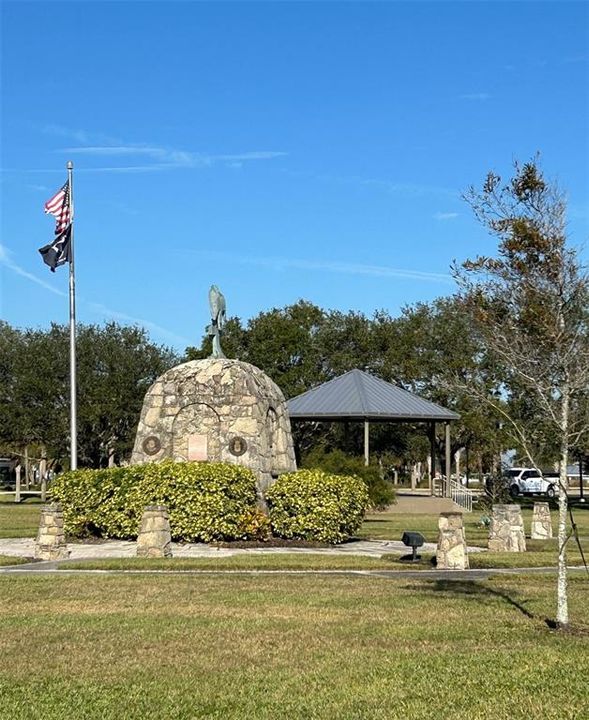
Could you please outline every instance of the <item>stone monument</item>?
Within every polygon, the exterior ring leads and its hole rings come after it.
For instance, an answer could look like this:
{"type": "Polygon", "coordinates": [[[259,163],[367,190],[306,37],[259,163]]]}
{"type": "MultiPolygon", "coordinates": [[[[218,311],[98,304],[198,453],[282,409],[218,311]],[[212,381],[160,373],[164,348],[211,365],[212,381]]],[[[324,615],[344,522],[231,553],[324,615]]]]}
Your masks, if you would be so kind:
{"type": "Polygon", "coordinates": [[[526,546],[525,535],[522,515],[520,506],[516,504],[508,504],[504,505],[493,505],[493,512],[489,529],[488,550],[498,552],[526,552],[526,546]]]}
{"type": "Polygon", "coordinates": [[[531,527],[531,539],[549,539],[553,537],[553,532],[549,504],[544,502],[535,502],[533,508],[533,513],[531,527]]]}
{"type": "Polygon", "coordinates": [[[248,363],[225,358],[222,352],[219,335],[225,313],[225,299],[214,285],[209,295],[212,318],[207,330],[213,338],[213,355],[207,359],[192,361],[176,366],[157,379],[145,396],[130,464],[160,461],[166,459],[178,461],[220,461],[243,465],[253,471],[257,479],[258,494],[262,500],[265,492],[279,474],[296,470],[296,465],[289,418],[284,395],[278,386],[258,368],[248,363]]]}
{"type": "Polygon", "coordinates": [[[436,566],[439,569],[452,570],[463,570],[469,568],[469,561],[463,523],[463,517],[461,513],[455,512],[440,513],[438,525],[439,529],[438,541],[436,555],[436,566]]]}

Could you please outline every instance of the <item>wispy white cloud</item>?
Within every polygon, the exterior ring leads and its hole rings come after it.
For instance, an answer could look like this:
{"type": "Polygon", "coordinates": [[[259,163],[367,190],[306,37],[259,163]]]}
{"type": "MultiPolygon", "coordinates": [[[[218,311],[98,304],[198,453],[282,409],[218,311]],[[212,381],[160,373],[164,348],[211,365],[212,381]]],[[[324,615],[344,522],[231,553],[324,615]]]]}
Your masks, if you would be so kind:
{"type": "Polygon", "coordinates": [[[433,217],[439,221],[445,221],[454,219],[459,216],[459,212],[436,212],[433,217]]]}
{"type": "Polygon", "coordinates": [[[106,144],[102,145],[84,145],[61,148],[55,151],[72,155],[81,155],[97,157],[117,157],[122,158],[137,157],[152,160],[153,164],[124,166],[114,166],[94,168],[84,168],[88,172],[147,172],[157,170],[210,167],[216,164],[223,163],[233,167],[244,162],[270,160],[286,156],[287,152],[260,150],[229,154],[210,154],[199,152],[186,151],[163,147],[129,144],[106,144]]]}
{"type": "Polygon", "coordinates": [[[228,262],[266,267],[276,271],[281,271],[291,269],[298,269],[308,271],[319,271],[340,274],[379,277],[393,277],[428,282],[453,283],[452,278],[449,274],[392,267],[390,266],[340,262],[335,261],[312,260],[278,257],[254,257],[238,256],[222,253],[198,253],[212,259],[228,262]]]}
{"type": "Polygon", "coordinates": [[[491,94],[484,92],[478,92],[474,93],[469,93],[460,95],[460,99],[468,100],[473,101],[485,101],[491,98],[491,94]]]}
{"type": "Polygon", "coordinates": [[[183,336],[178,335],[159,325],[143,318],[138,318],[122,312],[114,310],[100,303],[90,302],[86,302],[88,307],[99,315],[103,315],[116,320],[120,320],[134,324],[140,325],[157,333],[161,336],[167,338],[171,341],[180,344],[189,345],[191,341],[183,336]]]}
{"type": "Polygon", "coordinates": [[[21,276],[51,292],[60,296],[67,297],[67,293],[57,288],[35,275],[25,270],[12,259],[12,253],[4,246],[0,244],[0,264],[7,268],[16,274],[21,276]]]}
{"type": "MultiPolygon", "coordinates": [[[[78,300],[90,310],[98,315],[139,325],[149,329],[172,342],[186,345],[191,344],[189,340],[151,321],[135,317],[108,307],[102,304],[84,300],[82,296],[78,300]]],[[[28,280],[61,297],[69,297],[67,293],[55,287],[41,278],[25,270],[13,260],[11,251],[0,243],[0,264],[16,274],[28,280]]]]}
{"type": "Polygon", "coordinates": [[[75,145],[58,148],[54,152],[98,158],[136,158],[140,161],[126,165],[113,164],[108,166],[78,168],[83,172],[138,173],[187,168],[202,168],[224,163],[227,167],[240,167],[247,162],[270,160],[287,156],[287,151],[257,150],[234,153],[213,153],[190,151],[145,143],[129,143],[105,134],[79,129],[73,129],[51,123],[41,128],[42,133],[75,141],[75,145]],[[147,162],[140,164],[142,158],[147,162]]]}
{"type": "Polygon", "coordinates": [[[108,145],[115,145],[121,143],[118,139],[105,134],[79,129],[74,129],[56,124],[47,124],[41,127],[41,132],[47,135],[68,139],[80,144],[87,145],[101,144],[108,145]]]}

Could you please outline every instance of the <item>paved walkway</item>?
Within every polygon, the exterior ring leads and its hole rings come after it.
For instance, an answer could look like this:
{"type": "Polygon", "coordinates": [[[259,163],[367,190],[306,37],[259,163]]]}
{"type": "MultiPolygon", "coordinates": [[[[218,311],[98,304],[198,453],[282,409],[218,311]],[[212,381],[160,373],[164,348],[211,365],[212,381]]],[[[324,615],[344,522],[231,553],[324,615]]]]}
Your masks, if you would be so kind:
{"type": "MultiPolygon", "coordinates": [[[[178,558],[199,557],[227,557],[237,555],[282,554],[356,555],[380,558],[383,554],[392,553],[407,554],[411,551],[400,541],[391,540],[389,541],[354,541],[327,548],[291,547],[278,547],[240,548],[222,547],[200,543],[172,543],[173,556],[178,558]]],[[[136,545],[135,541],[105,540],[100,542],[84,543],[69,543],[70,559],[79,560],[83,559],[136,557],[136,545]]],[[[30,558],[34,556],[34,538],[8,538],[0,540],[0,555],[15,557],[30,558]]],[[[419,550],[425,553],[436,553],[436,543],[425,543],[419,550]]],[[[477,547],[468,547],[469,552],[479,552],[485,549],[477,547]]]]}

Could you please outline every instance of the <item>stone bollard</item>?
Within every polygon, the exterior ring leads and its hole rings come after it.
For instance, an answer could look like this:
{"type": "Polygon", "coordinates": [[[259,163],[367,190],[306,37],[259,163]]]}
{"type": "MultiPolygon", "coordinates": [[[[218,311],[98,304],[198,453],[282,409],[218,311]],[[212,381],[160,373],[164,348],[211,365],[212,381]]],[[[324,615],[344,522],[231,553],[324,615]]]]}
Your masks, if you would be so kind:
{"type": "Polygon", "coordinates": [[[440,513],[438,526],[439,530],[436,556],[437,568],[447,570],[461,570],[469,568],[469,563],[463,523],[463,517],[461,513],[454,512],[440,513]]]}
{"type": "Polygon", "coordinates": [[[159,505],[151,505],[144,508],[141,525],[137,541],[137,556],[142,557],[172,557],[170,524],[167,507],[159,505]]]}
{"type": "Polygon", "coordinates": [[[493,511],[489,530],[488,547],[489,551],[502,552],[526,552],[526,545],[524,528],[520,505],[515,504],[508,504],[504,505],[493,505],[493,511]]]}
{"type": "Polygon", "coordinates": [[[42,508],[38,533],[36,538],[35,547],[35,558],[42,560],[50,560],[52,561],[65,559],[69,557],[69,552],[65,540],[62,507],[57,503],[50,503],[42,508]]]}
{"type": "Polygon", "coordinates": [[[533,513],[531,527],[531,539],[548,539],[553,537],[553,532],[549,504],[544,502],[535,502],[533,508],[533,513]]]}

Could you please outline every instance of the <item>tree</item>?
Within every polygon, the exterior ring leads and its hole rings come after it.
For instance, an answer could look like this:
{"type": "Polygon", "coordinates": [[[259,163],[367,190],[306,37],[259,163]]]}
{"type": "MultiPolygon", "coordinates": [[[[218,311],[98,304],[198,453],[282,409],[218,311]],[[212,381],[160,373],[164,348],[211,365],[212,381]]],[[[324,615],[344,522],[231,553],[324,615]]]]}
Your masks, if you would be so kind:
{"type": "MultiPolygon", "coordinates": [[[[451,381],[455,372],[472,373],[479,365],[492,383],[489,366],[481,365],[479,347],[460,303],[454,298],[442,298],[430,304],[422,303],[404,308],[400,317],[394,319],[384,310],[376,311],[371,318],[359,312],[326,311],[304,300],[280,309],[260,312],[243,327],[239,318],[231,318],[224,329],[222,343],[227,355],[254,364],[270,376],[281,388],[288,399],[354,368],[364,369],[460,413],[462,419],[454,424],[452,451],[466,448],[478,458],[480,469],[484,452],[493,447],[496,458],[500,449],[496,418],[490,416],[466,388],[461,390],[451,381]]],[[[320,444],[328,449],[340,448],[351,454],[363,454],[363,430],[358,424],[316,423],[294,423],[293,430],[299,455],[304,455],[320,444]]],[[[374,424],[371,430],[371,450],[378,456],[392,453],[413,461],[426,459],[430,446],[424,423],[414,425],[374,424]]],[[[199,349],[187,348],[188,359],[208,358],[211,351],[210,340],[205,337],[199,349]]],[[[443,453],[445,440],[443,434],[438,439],[438,452],[443,453]]]]}
{"type": "Polygon", "coordinates": [[[103,326],[91,325],[80,326],[77,343],[78,377],[78,433],[79,459],[82,464],[97,467],[104,464],[111,455],[120,458],[127,457],[131,451],[145,393],[156,378],[178,362],[176,354],[168,348],[151,343],[145,330],[134,326],[123,326],[111,322],[103,326]]]}
{"type": "MultiPolygon", "coordinates": [[[[498,427],[498,419],[473,396],[466,379],[476,375],[481,386],[491,393],[498,381],[474,333],[460,301],[454,297],[442,297],[430,303],[421,302],[403,308],[400,317],[392,318],[383,310],[376,313],[372,322],[372,341],[371,370],[384,379],[459,413],[461,418],[452,425],[451,452],[467,449],[467,468],[471,459],[476,458],[480,474],[491,448],[496,459],[499,455],[501,431],[498,427]]],[[[425,429],[423,425],[413,428],[403,425],[396,433],[404,435],[399,446],[404,457],[424,461],[429,453],[429,440],[425,440],[425,429]],[[415,451],[406,452],[410,444],[415,451]]],[[[445,438],[443,433],[436,438],[437,456],[444,457],[445,438]]]]}
{"type": "Polygon", "coordinates": [[[479,221],[499,240],[497,257],[478,257],[455,268],[454,274],[460,288],[460,298],[475,327],[483,346],[500,369],[503,380],[499,396],[487,395],[485,400],[509,422],[530,462],[537,466],[538,441],[545,446],[556,445],[560,465],[558,586],[557,591],[557,623],[564,627],[569,623],[566,574],[567,470],[569,452],[586,434],[589,426],[585,406],[589,377],[589,279],[574,249],[567,245],[565,199],[556,184],[547,183],[535,159],[524,164],[515,163],[513,177],[505,185],[496,173],[489,173],[481,190],[471,187],[465,196],[479,221]],[[522,403],[528,418],[522,417],[522,403]]]}
{"type": "MultiPolygon", "coordinates": [[[[162,373],[179,360],[170,349],[152,344],[145,331],[139,328],[110,323],[104,326],[78,325],[77,334],[78,424],[78,452],[81,465],[99,466],[108,460],[109,455],[127,456],[131,448],[146,388],[162,373]]],[[[0,445],[6,453],[21,454],[26,446],[36,447],[55,459],[66,458],[69,453],[69,332],[68,327],[54,324],[47,330],[17,330],[2,322],[0,329],[0,445]]]]}

